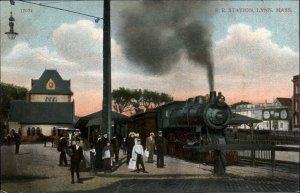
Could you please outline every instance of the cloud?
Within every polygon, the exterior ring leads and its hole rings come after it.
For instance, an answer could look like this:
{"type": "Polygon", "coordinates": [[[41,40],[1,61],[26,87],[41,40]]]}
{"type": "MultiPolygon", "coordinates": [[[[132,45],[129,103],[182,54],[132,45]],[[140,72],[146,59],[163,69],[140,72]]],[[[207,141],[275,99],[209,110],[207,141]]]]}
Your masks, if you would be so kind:
{"type": "Polygon", "coordinates": [[[229,97],[234,100],[247,100],[254,101],[268,99],[271,101],[273,97],[283,96],[289,98],[292,94],[292,84],[291,80],[292,76],[298,74],[299,55],[287,46],[281,47],[279,45],[272,41],[272,32],[264,28],[253,29],[250,25],[240,23],[232,25],[229,27],[227,36],[223,39],[216,42],[214,52],[216,78],[217,82],[216,84],[218,89],[225,90],[229,97]]]}
{"type": "MultiPolygon", "coordinates": [[[[71,79],[71,88],[74,93],[76,115],[85,115],[101,109],[102,99],[102,30],[90,21],[82,20],[72,24],[64,24],[55,29],[52,36],[53,46],[34,47],[25,41],[17,42],[2,58],[2,77],[4,81],[24,86],[30,87],[30,80],[39,78],[45,69],[57,69],[63,79],[71,79]]],[[[215,79],[216,91],[222,91],[229,103],[245,100],[256,102],[263,102],[266,98],[270,102],[274,97],[281,96],[288,97],[292,95],[292,76],[298,73],[299,58],[296,52],[287,47],[281,47],[272,41],[272,34],[269,30],[262,28],[253,30],[248,24],[236,24],[229,27],[226,37],[216,42],[213,51],[215,63],[215,79]]],[[[180,53],[179,59],[169,73],[162,76],[150,75],[129,62],[125,57],[120,47],[112,37],[112,90],[121,87],[147,89],[171,94],[177,100],[184,100],[195,95],[203,95],[209,92],[206,72],[204,68],[196,65],[188,59],[185,53],[180,53]]]]}
{"type": "MultiPolygon", "coordinates": [[[[103,34],[102,29],[97,27],[94,23],[88,20],[81,20],[76,23],[72,24],[63,24],[53,31],[52,40],[58,54],[59,55],[70,61],[75,62],[81,65],[81,69],[89,70],[102,64],[103,42],[103,34]]],[[[113,38],[111,41],[112,53],[115,59],[117,59],[122,56],[121,48],[113,38]]]]}
{"type": "Polygon", "coordinates": [[[299,59],[297,53],[287,47],[281,47],[277,44],[272,41],[272,33],[268,30],[264,28],[261,28],[254,30],[249,25],[243,24],[235,24],[230,26],[226,38],[217,42],[214,50],[217,69],[219,73],[228,73],[232,72],[236,73],[241,72],[246,73],[252,75],[269,72],[293,72],[293,70],[296,70],[299,59]],[[291,71],[287,71],[287,69],[291,69],[291,71]]]}
{"type": "Polygon", "coordinates": [[[63,24],[54,30],[52,38],[53,43],[56,49],[58,54],[70,61],[72,61],[81,64],[83,68],[87,69],[101,63],[101,58],[102,58],[100,53],[102,52],[101,45],[102,33],[100,33],[100,29],[97,29],[94,24],[90,21],[81,20],[74,24],[63,24]]]}

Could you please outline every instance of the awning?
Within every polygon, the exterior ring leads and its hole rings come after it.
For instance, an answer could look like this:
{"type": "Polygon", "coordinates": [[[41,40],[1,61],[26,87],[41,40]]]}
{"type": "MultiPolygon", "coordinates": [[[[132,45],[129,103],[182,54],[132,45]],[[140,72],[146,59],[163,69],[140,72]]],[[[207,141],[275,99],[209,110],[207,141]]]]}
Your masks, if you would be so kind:
{"type": "Polygon", "coordinates": [[[94,118],[90,120],[89,120],[86,125],[86,127],[97,126],[101,125],[102,121],[102,118],[94,118]]]}
{"type": "Polygon", "coordinates": [[[242,115],[235,113],[233,113],[232,116],[232,118],[230,122],[229,121],[229,125],[239,125],[246,124],[255,123],[259,123],[263,121],[258,119],[257,119],[242,115]]]}

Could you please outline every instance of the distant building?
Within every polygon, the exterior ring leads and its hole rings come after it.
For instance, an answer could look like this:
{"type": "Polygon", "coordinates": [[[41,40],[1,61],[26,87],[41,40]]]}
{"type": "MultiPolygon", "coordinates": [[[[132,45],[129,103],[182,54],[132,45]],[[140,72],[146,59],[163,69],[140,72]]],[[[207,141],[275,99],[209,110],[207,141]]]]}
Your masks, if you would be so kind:
{"type": "Polygon", "coordinates": [[[300,111],[299,113],[300,105],[300,75],[295,75],[297,76],[294,76],[292,81],[293,83],[293,89],[292,106],[292,128],[296,130],[299,130],[300,128],[300,111]]]}
{"type": "MultiPolygon", "coordinates": [[[[260,103],[258,104],[247,104],[237,105],[235,109],[232,109],[232,112],[243,115],[249,117],[257,119],[262,120],[262,113],[263,109],[269,108],[272,107],[272,103],[260,103]]],[[[268,129],[269,127],[269,123],[264,121],[260,123],[254,125],[254,129],[268,129]]],[[[250,129],[250,127],[246,125],[242,124],[239,128],[244,129],[250,129]]]]}
{"type": "MultiPolygon", "coordinates": [[[[83,138],[87,138],[91,141],[95,141],[97,140],[97,136],[95,136],[96,132],[102,133],[103,135],[103,128],[101,127],[102,121],[102,110],[79,118],[75,125],[75,128],[80,130],[83,138]]],[[[112,122],[111,135],[120,135],[123,137],[127,137],[128,131],[128,121],[129,117],[125,115],[115,112],[111,111],[112,122]]]]}
{"type": "Polygon", "coordinates": [[[27,101],[18,101],[16,100],[12,101],[9,113],[9,129],[16,129],[20,130],[23,139],[34,139],[37,135],[41,133],[48,136],[52,134],[58,127],[73,127],[74,111],[74,101],[70,101],[73,94],[70,88],[71,83],[70,80],[63,80],[60,75],[56,70],[45,70],[38,80],[31,79],[31,90],[28,92],[27,101]]]}
{"type": "MultiPolygon", "coordinates": [[[[263,121],[254,125],[254,129],[261,130],[275,130],[286,131],[291,130],[291,118],[292,120],[291,114],[292,100],[289,98],[277,98],[271,103],[248,104],[239,105],[235,108],[237,109],[232,109],[233,112],[239,114],[253,118],[258,119],[263,121]]],[[[243,125],[239,128],[245,129],[249,129],[249,126],[245,125],[243,125]]]]}

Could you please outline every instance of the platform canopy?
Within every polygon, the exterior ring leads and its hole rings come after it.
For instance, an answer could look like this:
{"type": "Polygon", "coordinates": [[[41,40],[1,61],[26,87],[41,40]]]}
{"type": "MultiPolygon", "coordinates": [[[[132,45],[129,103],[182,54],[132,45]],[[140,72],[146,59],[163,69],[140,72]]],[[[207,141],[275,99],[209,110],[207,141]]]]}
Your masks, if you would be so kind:
{"type": "MultiPolygon", "coordinates": [[[[102,120],[102,111],[97,111],[99,112],[96,112],[86,116],[80,118],[75,125],[75,128],[80,130],[83,135],[86,135],[87,133],[87,129],[90,128],[101,128],[102,120]]],[[[127,121],[129,117],[120,113],[112,112],[112,121],[115,123],[121,122],[125,122],[127,121]]]]}
{"type": "Polygon", "coordinates": [[[229,121],[229,125],[239,125],[246,124],[249,125],[247,124],[259,123],[263,121],[258,119],[257,119],[246,116],[240,114],[234,113],[232,113],[232,118],[230,122],[229,121]]]}

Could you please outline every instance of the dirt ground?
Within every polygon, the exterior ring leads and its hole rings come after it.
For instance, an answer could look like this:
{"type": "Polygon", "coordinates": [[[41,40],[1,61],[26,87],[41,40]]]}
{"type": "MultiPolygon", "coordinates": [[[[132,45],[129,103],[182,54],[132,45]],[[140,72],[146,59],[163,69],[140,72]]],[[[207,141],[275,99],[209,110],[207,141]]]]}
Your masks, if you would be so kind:
{"type": "Polygon", "coordinates": [[[14,154],[14,146],[1,146],[1,191],[10,193],[17,192],[28,192],[32,193],[39,192],[109,192],[190,192],[296,192],[299,188],[299,167],[293,168],[282,166],[277,166],[273,172],[271,166],[256,166],[252,167],[244,165],[227,166],[225,176],[216,176],[212,174],[213,166],[188,162],[178,159],[166,156],[165,161],[166,168],[156,168],[155,163],[145,163],[146,170],[150,173],[138,173],[130,171],[125,163],[125,155],[120,151],[121,160],[119,165],[113,173],[105,174],[103,172],[83,171],[80,173],[83,183],[79,183],[71,184],[71,177],[69,167],[62,167],[58,166],[59,160],[59,152],[48,144],[47,148],[41,144],[22,144],[20,148],[20,154],[14,154]]]}

